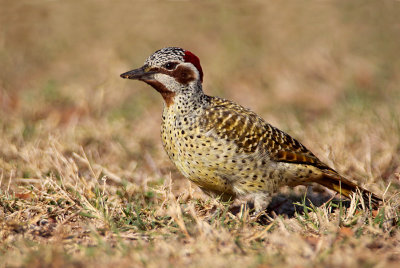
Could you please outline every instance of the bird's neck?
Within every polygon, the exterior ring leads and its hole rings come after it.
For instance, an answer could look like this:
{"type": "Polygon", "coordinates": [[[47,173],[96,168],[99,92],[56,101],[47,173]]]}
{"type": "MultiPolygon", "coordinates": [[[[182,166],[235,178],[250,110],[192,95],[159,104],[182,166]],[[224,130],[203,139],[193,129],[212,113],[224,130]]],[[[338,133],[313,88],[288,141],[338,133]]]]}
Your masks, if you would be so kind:
{"type": "Polygon", "coordinates": [[[189,86],[183,89],[178,93],[173,96],[173,99],[170,105],[165,104],[164,109],[167,109],[168,111],[178,115],[182,115],[192,113],[201,108],[205,103],[205,99],[206,95],[203,93],[202,89],[201,84],[193,85],[193,87],[189,86]]]}

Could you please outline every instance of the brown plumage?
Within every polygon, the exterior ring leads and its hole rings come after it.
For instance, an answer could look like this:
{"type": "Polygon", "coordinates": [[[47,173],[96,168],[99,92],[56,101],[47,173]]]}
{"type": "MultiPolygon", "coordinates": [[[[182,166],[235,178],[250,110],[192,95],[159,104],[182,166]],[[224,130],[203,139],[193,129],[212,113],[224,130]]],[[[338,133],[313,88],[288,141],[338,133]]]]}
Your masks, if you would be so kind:
{"type": "Polygon", "coordinates": [[[270,125],[255,113],[231,101],[205,95],[202,90],[203,73],[198,58],[188,51],[172,47],[157,51],[147,59],[144,66],[138,69],[122,74],[121,77],[141,80],[155,88],[164,97],[161,134],[164,147],[169,157],[184,176],[194,182],[206,193],[226,199],[233,199],[237,197],[249,197],[254,199],[257,212],[264,209],[270,201],[272,194],[284,185],[293,186],[315,182],[349,197],[359,189],[365,201],[376,207],[382,200],[377,196],[338,174],[337,172],[322,162],[304,146],[284,132],[270,125]]]}

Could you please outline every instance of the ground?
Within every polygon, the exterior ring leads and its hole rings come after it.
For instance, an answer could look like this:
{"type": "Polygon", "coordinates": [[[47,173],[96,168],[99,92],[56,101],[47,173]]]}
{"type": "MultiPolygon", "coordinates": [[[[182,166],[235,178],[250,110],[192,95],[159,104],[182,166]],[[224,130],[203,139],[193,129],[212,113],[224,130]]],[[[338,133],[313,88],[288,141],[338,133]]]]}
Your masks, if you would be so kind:
{"type": "Polygon", "coordinates": [[[290,2],[136,1],[38,1],[3,2],[0,14],[0,196],[0,267],[208,267],[396,267],[400,261],[400,119],[400,60],[398,56],[400,3],[396,1],[326,1],[290,2]],[[120,79],[119,74],[140,66],[148,55],[163,46],[183,46],[200,57],[204,73],[204,89],[206,93],[234,100],[256,112],[269,122],[294,136],[322,160],[345,176],[384,197],[384,204],[377,210],[371,210],[355,196],[352,200],[342,199],[321,187],[300,187],[281,190],[263,217],[253,218],[249,206],[235,207],[208,197],[178,173],[163,151],[159,132],[163,99],[145,83],[120,79]]]}

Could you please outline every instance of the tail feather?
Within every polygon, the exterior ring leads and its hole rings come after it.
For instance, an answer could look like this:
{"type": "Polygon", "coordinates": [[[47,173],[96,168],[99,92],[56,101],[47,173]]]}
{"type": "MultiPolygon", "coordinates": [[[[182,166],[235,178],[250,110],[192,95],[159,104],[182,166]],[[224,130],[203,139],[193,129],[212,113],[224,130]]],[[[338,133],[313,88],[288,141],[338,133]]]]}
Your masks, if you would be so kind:
{"type": "Polygon", "coordinates": [[[375,194],[361,187],[347,179],[335,173],[331,174],[324,174],[322,178],[316,181],[318,183],[343,195],[349,198],[359,190],[366,205],[371,201],[371,204],[374,209],[378,208],[380,203],[382,202],[382,199],[375,194]]]}

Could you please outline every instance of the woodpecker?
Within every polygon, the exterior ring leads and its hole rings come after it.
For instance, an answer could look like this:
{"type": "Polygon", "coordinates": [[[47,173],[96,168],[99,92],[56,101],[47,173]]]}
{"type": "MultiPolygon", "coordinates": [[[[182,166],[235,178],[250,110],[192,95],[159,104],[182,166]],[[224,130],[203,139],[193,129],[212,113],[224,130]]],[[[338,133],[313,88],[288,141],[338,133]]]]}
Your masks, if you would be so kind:
{"type": "Polygon", "coordinates": [[[122,74],[121,77],[146,82],[162,95],[164,102],[161,130],[162,143],[168,156],[183,175],[197,185],[206,193],[212,196],[218,196],[224,200],[243,198],[253,200],[255,211],[260,212],[266,208],[274,194],[283,186],[307,185],[312,182],[320,184],[349,198],[359,190],[365,202],[376,208],[383,199],[344,177],[321,161],[302,144],[284,132],[269,124],[254,112],[226,99],[206,95],[202,90],[203,73],[199,58],[189,51],[176,47],[167,47],[159,50],[148,57],[142,67],[122,74]]]}

